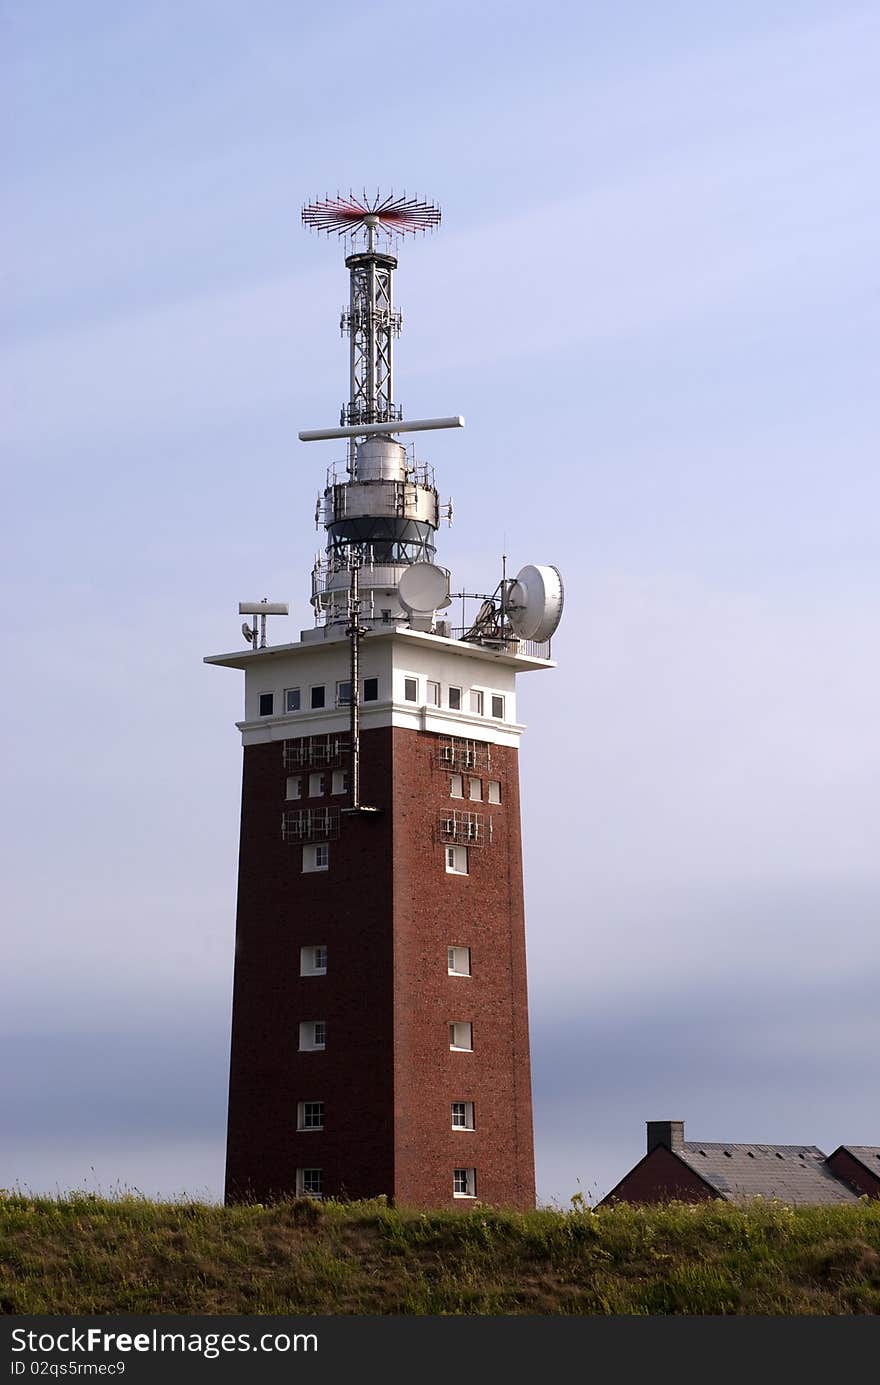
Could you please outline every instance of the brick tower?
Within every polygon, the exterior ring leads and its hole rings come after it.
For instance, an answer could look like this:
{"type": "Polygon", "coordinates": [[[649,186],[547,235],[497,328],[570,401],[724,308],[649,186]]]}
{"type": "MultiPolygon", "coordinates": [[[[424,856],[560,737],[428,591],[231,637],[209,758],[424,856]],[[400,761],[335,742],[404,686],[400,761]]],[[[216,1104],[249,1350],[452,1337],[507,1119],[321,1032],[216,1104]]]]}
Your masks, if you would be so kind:
{"type": "Polygon", "coordinates": [[[463,424],[460,418],[403,422],[393,398],[391,344],[401,322],[393,307],[391,236],[440,221],[436,207],[405,200],[333,200],[304,209],[306,223],[350,234],[351,300],[342,322],[351,337],[351,389],[340,427],[299,436],[345,439],[347,461],[329,473],[322,503],[328,550],[312,572],[314,623],[295,643],[268,645],[265,617],[287,608],[262,602],[240,608],[261,621],[242,628],[251,647],[205,661],[245,672],[244,754],[226,1177],[227,1202],[293,1195],[366,1197],[384,1193],[401,1204],[424,1207],[469,1206],[474,1200],[526,1210],[535,1202],[518,773],[517,673],[551,667],[549,639],[562,611],[562,583],[553,567],[527,567],[483,600],[469,626],[455,629],[438,615],[450,605],[449,574],[433,562],[440,507],[432,473],[397,438],[402,433],[463,424]]]}

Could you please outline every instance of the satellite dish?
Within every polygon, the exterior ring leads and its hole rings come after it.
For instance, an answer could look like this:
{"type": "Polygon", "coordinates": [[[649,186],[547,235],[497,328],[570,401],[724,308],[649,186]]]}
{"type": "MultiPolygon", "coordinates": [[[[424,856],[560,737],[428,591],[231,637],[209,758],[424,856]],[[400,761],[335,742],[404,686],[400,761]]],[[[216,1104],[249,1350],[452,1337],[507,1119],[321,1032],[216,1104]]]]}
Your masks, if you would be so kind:
{"type": "Polygon", "coordinates": [[[402,605],[413,615],[425,615],[446,607],[450,602],[448,572],[433,564],[424,562],[418,562],[408,567],[401,576],[398,586],[398,594],[402,605]]]}
{"type": "Polygon", "coordinates": [[[244,622],[241,627],[241,633],[248,643],[253,643],[255,636],[255,631],[251,629],[247,622],[244,622]]]}
{"type": "Polygon", "coordinates": [[[562,615],[564,600],[564,589],[561,575],[556,567],[548,565],[528,565],[521,569],[508,589],[507,602],[507,613],[514,631],[520,638],[542,642],[548,640],[558,627],[562,615]]]}

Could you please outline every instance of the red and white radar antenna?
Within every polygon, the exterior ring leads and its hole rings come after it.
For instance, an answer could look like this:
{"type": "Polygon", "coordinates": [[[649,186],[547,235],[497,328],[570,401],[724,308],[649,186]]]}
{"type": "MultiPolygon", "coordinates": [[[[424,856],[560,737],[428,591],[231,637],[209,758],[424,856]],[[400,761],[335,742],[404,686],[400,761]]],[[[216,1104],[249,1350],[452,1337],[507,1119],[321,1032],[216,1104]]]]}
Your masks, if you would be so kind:
{"type": "Polygon", "coordinates": [[[364,229],[368,234],[380,228],[390,235],[413,234],[435,229],[441,222],[441,210],[434,203],[414,197],[375,194],[371,199],[365,192],[360,198],[354,195],[327,197],[303,207],[302,220],[306,226],[329,234],[348,235],[364,229]]]}

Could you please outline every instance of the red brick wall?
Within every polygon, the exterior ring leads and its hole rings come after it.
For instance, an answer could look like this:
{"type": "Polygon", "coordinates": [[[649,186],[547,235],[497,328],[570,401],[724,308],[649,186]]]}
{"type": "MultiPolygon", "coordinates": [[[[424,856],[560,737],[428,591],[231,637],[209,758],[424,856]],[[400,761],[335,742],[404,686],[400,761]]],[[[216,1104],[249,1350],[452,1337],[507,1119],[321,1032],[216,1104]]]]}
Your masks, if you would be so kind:
{"type": "MultiPolygon", "coordinates": [[[[344,819],[339,840],[331,843],[329,871],[302,874],[302,847],[281,840],[281,819],[285,806],[309,806],[309,800],[285,805],[286,776],[281,742],[246,747],[244,760],[227,1159],[227,1198],[266,1200],[295,1190],[296,1167],[322,1167],[327,1194],[363,1197],[389,1191],[393,1182],[392,972],[392,927],[391,772],[390,731],[376,730],[363,738],[363,797],[384,810],[379,818],[344,819]],[[310,1099],[325,1101],[325,1131],[300,1133],[296,1129],[296,1102],[310,1099]],[[301,945],[328,944],[327,976],[299,977],[301,945]],[[300,1020],[327,1021],[327,1049],[322,1052],[298,1052],[300,1020]]],[[[346,802],[328,797],[314,801],[314,806],[346,802]]]]}
{"type": "Polygon", "coordinates": [[[603,1203],[623,1202],[650,1204],[670,1201],[697,1202],[711,1199],[717,1196],[697,1175],[664,1146],[655,1146],[621,1181],[603,1201],[603,1203]]]}
{"type": "Polygon", "coordinates": [[[450,771],[437,763],[438,737],[394,729],[394,910],[396,1158],[395,1193],[401,1204],[468,1206],[451,1195],[454,1167],[476,1167],[478,1200],[511,1207],[533,1208],[535,1201],[517,750],[492,745],[490,767],[471,771],[483,782],[483,802],[450,799],[450,771]],[[438,821],[452,809],[479,812],[493,823],[492,844],[469,848],[469,875],[447,874],[438,821]],[[447,1025],[456,1020],[473,1022],[473,1053],[450,1052],[447,1025]],[[447,946],[471,947],[471,978],[447,975],[447,946]],[[475,1131],[451,1130],[451,1101],[474,1101],[475,1131]],[[501,805],[486,802],[488,779],[501,781],[501,805]]]}
{"type": "Polygon", "coordinates": [[[294,1191],[297,1166],[323,1168],[325,1194],[360,1197],[385,1192],[403,1203],[420,1206],[469,1206],[452,1196],[452,1168],[476,1166],[479,1200],[510,1206],[533,1207],[534,1187],[517,762],[515,749],[491,747],[492,769],[477,771],[485,786],[490,777],[502,782],[502,805],[449,800],[449,773],[437,766],[437,737],[397,727],[362,734],[362,800],[383,809],[377,818],[343,818],[339,841],[331,842],[329,872],[302,874],[302,847],[281,840],[286,778],[280,741],[245,748],[227,1158],[227,1198],[267,1200],[294,1191]],[[437,825],[450,806],[494,816],[493,844],[470,850],[470,875],[447,875],[437,825]],[[325,1131],[297,1133],[296,1102],[310,1099],[325,1101],[325,1131]],[[310,1019],[327,1020],[327,1050],[298,1053],[299,1022],[310,1019]],[[300,946],[327,943],[328,975],[299,978],[300,946]],[[451,944],[472,947],[472,978],[448,977],[446,948],[451,944]],[[472,1020],[475,1052],[468,1054],[449,1051],[449,1021],[472,1020]],[[476,1131],[451,1131],[451,1101],[475,1101],[476,1131]]]}
{"type": "Polygon", "coordinates": [[[875,1175],[843,1149],[838,1149],[826,1160],[830,1169],[857,1192],[875,1198],[880,1198],[880,1176],[875,1175]]]}

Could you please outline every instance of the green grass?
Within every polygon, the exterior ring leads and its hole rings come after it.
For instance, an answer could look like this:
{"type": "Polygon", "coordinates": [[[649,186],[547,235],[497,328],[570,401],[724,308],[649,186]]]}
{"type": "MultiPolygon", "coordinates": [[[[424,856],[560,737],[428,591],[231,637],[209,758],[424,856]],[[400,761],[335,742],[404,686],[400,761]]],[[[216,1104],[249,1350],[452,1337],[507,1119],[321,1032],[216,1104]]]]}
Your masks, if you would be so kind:
{"type": "Polygon", "coordinates": [[[540,1210],[522,1215],[477,1207],[467,1212],[420,1213],[372,1203],[287,1203],[226,1208],[194,1202],[155,1203],[137,1196],[102,1197],[75,1192],[56,1199],[0,1194],[0,1310],[7,1313],[550,1314],[880,1314],[880,1202],[802,1210],[760,1201],[745,1211],[720,1202],[689,1207],[540,1210]]]}

